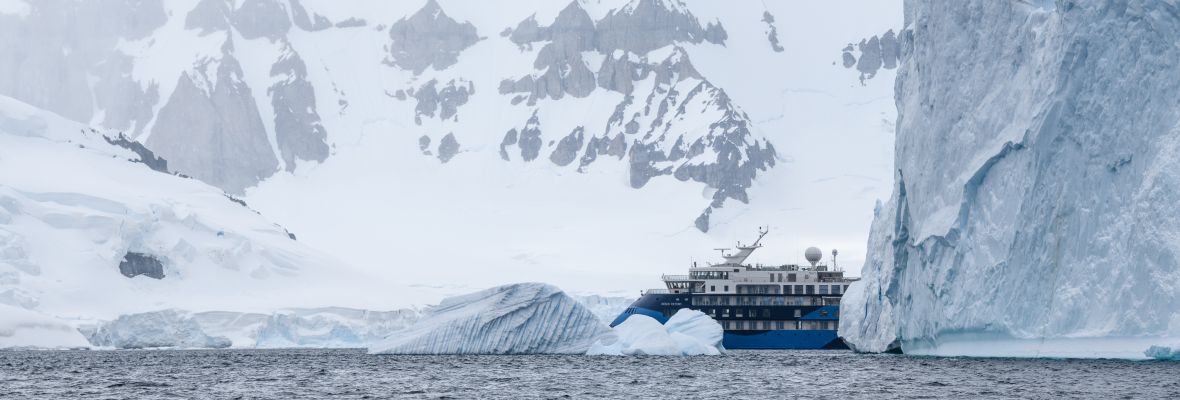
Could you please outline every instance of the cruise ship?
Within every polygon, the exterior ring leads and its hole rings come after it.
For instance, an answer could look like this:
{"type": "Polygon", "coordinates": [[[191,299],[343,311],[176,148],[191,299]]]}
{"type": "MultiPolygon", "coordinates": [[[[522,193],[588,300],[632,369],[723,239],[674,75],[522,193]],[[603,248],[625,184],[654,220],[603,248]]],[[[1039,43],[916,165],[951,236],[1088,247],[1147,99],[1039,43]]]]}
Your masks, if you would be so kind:
{"type": "Polygon", "coordinates": [[[694,262],[687,275],[663,275],[666,288],[648,290],[611,323],[612,328],[634,314],[647,315],[663,323],[681,308],[699,310],[713,317],[724,329],[723,346],[728,349],[847,349],[846,345],[837,335],[840,298],[856,278],[845,278],[842,271],[835,265],[836,250],[832,250],[832,266],[822,263],[823,252],[813,246],[804,252],[809,265],[788,264],[773,266],[743,264],[751,254],[762,246],[761,242],[768,230],[761,229],[757,240],[748,245],[738,243],[735,251],[719,248],[724,262],[699,266],[694,262]]]}

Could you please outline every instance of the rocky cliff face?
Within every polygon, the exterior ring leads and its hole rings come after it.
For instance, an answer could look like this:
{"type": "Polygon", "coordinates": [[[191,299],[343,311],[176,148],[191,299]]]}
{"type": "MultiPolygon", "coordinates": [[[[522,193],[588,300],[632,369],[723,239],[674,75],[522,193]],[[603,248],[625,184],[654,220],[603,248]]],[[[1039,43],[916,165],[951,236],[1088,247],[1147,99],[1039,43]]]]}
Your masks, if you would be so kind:
{"type": "MultiPolygon", "coordinates": [[[[876,351],[899,348],[907,352],[943,352],[956,343],[1035,339],[1034,349],[1043,343],[1098,338],[1162,338],[1180,336],[1178,245],[1174,202],[1180,183],[1174,171],[1180,159],[1180,107],[1176,106],[1180,52],[1174,43],[1180,24],[1173,2],[1069,1],[951,3],[936,1],[907,1],[897,88],[898,120],[895,185],[892,200],[877,207],[863,279],[844,297],[840,333],[857,350],[876,351]]],[[[1127,352],[1141,356],[1145,347],[1127,348],[1114,344],[1092,351],[1127,352]]],[[[1016,350],[1005,347],[992,355],[1004,355],[1016,350]]]]}

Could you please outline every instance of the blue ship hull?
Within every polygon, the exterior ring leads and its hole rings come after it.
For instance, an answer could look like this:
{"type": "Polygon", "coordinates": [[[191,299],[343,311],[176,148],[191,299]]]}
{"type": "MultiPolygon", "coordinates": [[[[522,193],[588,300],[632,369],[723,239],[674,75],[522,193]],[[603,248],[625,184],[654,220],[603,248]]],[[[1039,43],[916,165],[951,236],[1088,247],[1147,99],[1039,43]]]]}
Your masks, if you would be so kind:
{"type": "MultiPolygon", "coordinates": [[[[723,344],[726,349],[848,349],[847,345],[839,337],[836,330],[725,330],[723,340],[723,344]]],[[[700,310],[714,307],[697,307],[692,305],[692,294],[649,294],[644,295],[629,307],[611,323],[612,327],[620,324],[632,315],[646,315],[664,324],[678,310],[684,308],[700,310]]],[[[743,307],[753,309],[769,308],[777,313],[788,312],[792,314],[796,308],[807,311],[797,318],[783,318],[801,321],[838,321],[838,306],[820,306],[798,307],[772,306],[770,307],[743,307]]],[[[719,317],[719,322],[741,320],[736,318],[728,319],[719,317]]]]}

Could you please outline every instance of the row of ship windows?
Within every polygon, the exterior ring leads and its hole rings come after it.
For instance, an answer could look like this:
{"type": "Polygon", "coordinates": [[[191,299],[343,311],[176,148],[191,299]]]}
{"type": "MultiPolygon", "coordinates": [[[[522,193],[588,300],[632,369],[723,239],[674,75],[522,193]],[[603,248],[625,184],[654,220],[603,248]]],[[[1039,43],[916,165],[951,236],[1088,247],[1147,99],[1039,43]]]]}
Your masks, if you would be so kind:
{"type": "Polygon", "coordinates": [[[838,326],[838,321],[721,321],[724,330],[836,330],[838,326]]]}
{"type": "MultiPolygon", "coordinates": [[[[806,294],[811,295],[815,294],[826,295],[830,294],[837,295],[847,290],[848,285],[844,285],[834,284],[830,285],[822,284],[818,285],[810,284],[805,285],[737,285],[736,290],[738,294],[790,294],[801,295],[806,294]]],[[[728,291],[728,286],[724,286],[724,291],[728,291]]],[[[711,291],[716,291],[714,285],[711,291]]]]}
{"type": "Polygon", "coordinates": [[[838,298],[834,298],[829,301],[819,297],[770,296],[742,296],[710,295],[708,296],[693,296],[691,304],[695,306],[724,305],[779,306],[789,305],[804,306],[838,304],[838,298]]]}
{"type": "MultiPolygon", "coordinates": [[[[761,309],[761,314],[758,309],[746,309],[738,308],[732,309],[732,314],[730,308],[711,308],[705,309],[703,307],[700,311],[714,318],[730,318],[731,316],[735,318],[771,318],[771,309],[761,309]]],[[[802,309],[793,309],[793,317],[798,318],[802,317],[802,309]]],[[[819,315],[822,317],[829,317],[829,312],[821,308],[819,315]]],[[[835,310],[835,315],[830,315],[838,319],[839,312],[835,310]]]]}

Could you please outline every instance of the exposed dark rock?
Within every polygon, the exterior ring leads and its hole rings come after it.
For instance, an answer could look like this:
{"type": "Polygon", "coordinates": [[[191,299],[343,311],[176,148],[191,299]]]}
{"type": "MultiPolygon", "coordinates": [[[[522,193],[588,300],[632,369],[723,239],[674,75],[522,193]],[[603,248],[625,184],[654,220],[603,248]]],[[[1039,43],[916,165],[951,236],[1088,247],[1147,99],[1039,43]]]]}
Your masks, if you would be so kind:
{"type": "Polygon", "coordinates": [[[431,138],[426,135],[422,135],[419,139],[419,147],[424,155],[430,155],[433,153],[429,150],[431,143],[431,138]]]}
{"type": "Polygon", "coordinates": [[[151,169],[163,173],[169,173],[166,159],[158,157],[155,154],[140,143],[132,140],[120,133],[117,137],[113,138],[103,135],[103,139],[109,143],[129,150],[135,153],[139,156],[139,160],[131,160],[133,161],[143,163],[151,169]]]}
{"type": "Polygon", "coordinates": [[[726,40],[728,40],[728,36],[727,32],[719,21],[715,23],[712,22],[708,23],[704,33],[704,40],[713,44],[724,45],[726,40]]]}
{"type": "MultiPolygon", "coordinates": [[[[434,117],[438,111],[439,120],[447,120],[456,117],[459,107],[467,103],[470,95],[474,94],[474,83],[469,81],[464,85],[460,82],[452,80],[440,90],[436,89],[437,80],[431,80],[412,93],[417,102],[415,109],[415,122],[420,125],[422,116],[434,117]]],[[[404,92],[399,90],[398,96],[405,97],[404,92]]]]}
{"type": "Polygon", "coordinates": [[[775,25],[775,17],[767,11],[764,11],[762,22],[766,23],[768,28],[767,35],[772,49],[776,52],[782,52],[785,50],[780,43],[777,31],[777,27],[775,25]]]}
{"type": "Polygon", "coordinates": [[[278,166],[250,88],[242,80],[242,72],[231,52],[231,44],[227,42],[215,71],[208,71],[212,66],[208,61],[192,70],[181,74],[176,87],[168,101],[160,110],[146,145],[157,154],[168,160],[171,168],[232,193],[241,194],[245,188],[253,186],[276,171],[278,166]],[[213,87],[207,87],[210,82],[217,82],[213,87]]]}
{"type": "Polygon", "coordinates": [[[119,266],[120,272],[125,276],[129,278],[141,275],[156,279],[163,279],[165,276],[163,265],[158,259],[151,255],[133,252],[126,253],[119,266]]]}
{"type": "Polygon", "coordinates": [[[353,17],[344,20],[336,23],[334,27],[341,28],[362,27],[367,26],[366,20],[353,17]]]}
{"type": "Polygon", "coordinates": [[[185,18],[185,28],[190,30],[199,29],[201,35],[206,35],[213,32],[222,31],[227,31],[230,27],[230,15],[232,11],[232,7],[229,0],[201,0],[193,9],[189,11],[185,18]]]}
{"type": "Polygon", "coordinates": [[[587,97],[595,88],[595,76],[581,56],[582,52],[594,50],[596,34],[593,21],[579,3],[574,1],[561,11],[551,26],[539,27],[534,17],[522,21],[509,37],[517,45],[528,46],[534,42],[549,41],[538,53],[534,63],[534,68],[545,73],[538,75],[534,74],[514,80],[504,80],[500,86],[500,94],[517,93],[528,93],[530,105],[535,105],[538,100],[547,98],[560,99],[566,94],[576,97],[587,97]]]}
{"type": "Polygon", "coordinates": [[[439,160],[445,163],[452,159],[460,150],[460,145],[452,133],[449,133],[441,139],[438,149],[438,156],[439,160]]]}
{"type": "Polygon", "coordinates": [[[303,6],[301,0],[290,0],[292,11],[292,18],[296,26],[305,31],[317,31],[329,28],[333,26],[331,21],[327,18],[318,14],[309,14],[303,6]]]}
{"type": "Polygon", "coordinates": [[[276,0],[244,0],[240,7],[233,12],[232,23],[235,29],[246,39],[252,39],[264,37],[274,41],[284,38],[291,26],[291,22],[286,7],[276,0]]]}
{"type": "Polygon", "coordinates": [[[850,44],[843,49],[842,56],[842,63],[845,68],[855,67],[860,74],[859,78],[862,85],[874,77],[880,69],[897,69],[900,55],[900,44],[897,37],[893,30],[889,30],[879,37],[875,36],[862,40],[854,46],[850,44]],[[859,58],[852,53],[859,52],[859,58]]]}
{"type": "Polygon", "coordinates": [[[500,145],[500,155],[502,159],[506,161],[511,161],[507,150],[508,147],[516,144],[518,140],[518,131],[515,129],[510,129],[505,135],[500,145]]]}
{"type": "Polygon", "coordinates": [[[519,139],[517,143],[520,150],[521,157],[525,161],[531,161],[537,158],[543,143],[541,136],[540,123],[535,111],[522,130],[521,128],[519,139]]]}
{"type": "Polygon", "coordinates": [[[152,120],[155,105],[159,102],[158,84],[154,82],[148,84],[146,89],[132,79],[133,60],[128,56],[113,51],[105,60],[95,66],[91,73],[96,77],[93,88],[96,108],[104,110],[102,126],[107,128],[131,132],[135,135],[139,135],[147,123],[152,120]]]}
{"type": "Polygon", "coordinates": [[[570,164],[576,159],[579,152],[584,144],[584,128],[580,126],[573,130],[570,134],[562,138],[550,155],[550,160],[555,164],[561,166],[565,166],[570,164]]]}
{"type": "Polygon", "coordinates": [[[390,45],[391,63],[400,68],[422,74],[429,66],[441,71],[457,62],[458,53],[480,40],[475,27],[469,23],[460,23],[449,17],[441,8],[435,0],[429,0],[423,8],[407,19],[403,18],[390,27],[390,37],[393,41],[390,45]]]}
{"type": "Polygon", "coordinates": [[[136,1],[21,1],[28,13],[23,17],[6,14],[0,15],[0,67],[0,94],[55,113],[74,121],[93,121],[95,114],[104,114],[103,127],[137,133],[151,118],[147,117],[158,101],[157,93],[148,82],[138,83],[131,73],[131,61],[116,48],[122,43],[142,39],[167,22],[168,17],[160,0],[136,1]]]}
{"type": "Polygon", "coordinates": [[[324,161],[328,156],[327,133],[316,110],[316,101],[314,87],[307,81],[305,64],[296,52],[286,43],[283,57],[272,66],[270,73],[272,77],[284,78],[275,83],[268,89],[275,114],[274,122],[276,141],[287,171],[295,170],[297,160],[314,161],[324,161]]]}
{"type": "Polygon", "coordinates": [[[632,9],[629,5],[621,9],[613,10],[598,22],[597,48],[602,52],[608,54],[614,50],[620,49],[642,54],[677,42],[700,43],[708,37],[712,38],[711,42],[723,45],[723,27],[718,23],[713,25],[712,32],[707,33],[693,14],[671,6],[665,2],[674,0],[640,0],[632,9]]]}

